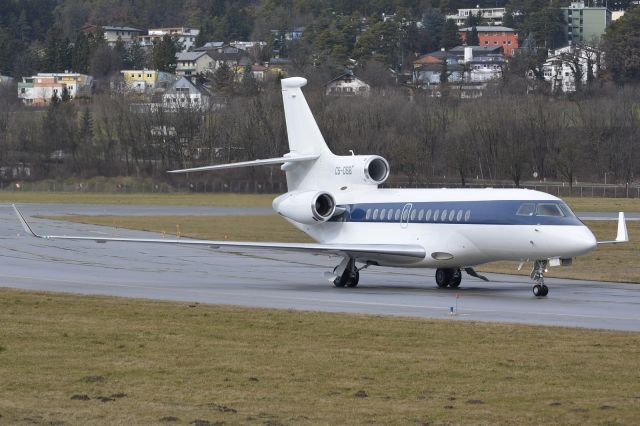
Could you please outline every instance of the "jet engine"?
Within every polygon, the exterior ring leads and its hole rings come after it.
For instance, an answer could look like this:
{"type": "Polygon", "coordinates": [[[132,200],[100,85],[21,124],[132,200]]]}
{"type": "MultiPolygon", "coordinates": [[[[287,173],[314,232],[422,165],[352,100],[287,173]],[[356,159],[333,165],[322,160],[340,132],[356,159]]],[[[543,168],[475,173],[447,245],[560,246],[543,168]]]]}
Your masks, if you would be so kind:
{"type": "Polygon", "coordinates": [[[294,192],[285,194],[275,199],[273,203],[274,210],[279,214],[287,218],[303,224],[314,224],[326,222],[334,215],[336,208],[336,203],[334,198],[330,193],[319,191],[306,191],[304,192],[294,192]]]}
{"type": "Polygon", "coordinates": [[[375,155],[356,155],[352,156],[341,156],[335,157],[335,160],[333,173],[336,179],[340,182],[355,184],[374,185],[379,185],[383,183],[387,180],[390,171],[388,162],[382,157],[375,155]]]}

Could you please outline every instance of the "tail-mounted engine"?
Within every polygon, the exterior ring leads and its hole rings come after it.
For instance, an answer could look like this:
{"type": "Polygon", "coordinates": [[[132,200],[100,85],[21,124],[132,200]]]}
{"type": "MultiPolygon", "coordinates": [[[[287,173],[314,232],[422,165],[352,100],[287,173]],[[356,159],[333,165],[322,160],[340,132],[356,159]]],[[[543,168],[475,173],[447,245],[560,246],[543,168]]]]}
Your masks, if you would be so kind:
{"type": "Polygon", "coordinates": [[[375,155],[356,155],[352,156],[338,156],[334,157],[334,168],[332,173],[337,181],[354,185],[362,184],[369,185],[379,185],[383,183],[387,180],[390,171],[388,162],[382,157],[375,155]]]}
{"type": "Polygon", "coordinates": [[[325,222],[331,218],[334,214],[336,209],[336,203],[334,197],[330,194],[326,192],[312,191],[306,191],[304,192],[293,192],[285,194],[275,199],[273,203],[274,210],[279,214],[294,221],[305,224],[315,224],[325,222]]]}

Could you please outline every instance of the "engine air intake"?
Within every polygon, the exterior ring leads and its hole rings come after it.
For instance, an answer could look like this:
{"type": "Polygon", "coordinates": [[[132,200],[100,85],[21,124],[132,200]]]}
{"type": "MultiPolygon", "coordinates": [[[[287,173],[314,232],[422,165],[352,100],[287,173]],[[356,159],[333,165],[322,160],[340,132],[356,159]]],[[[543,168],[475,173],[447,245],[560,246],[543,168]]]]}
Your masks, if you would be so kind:
{"type": "Polygon", "coordinates": [[[373,156],[366,164],[365,170],[365,174],[368,180],[372,181],[372,183],[380,184],[385,182],[389,175],[389,165],[387,161],[383,158],[378,156],[373,156]]]}

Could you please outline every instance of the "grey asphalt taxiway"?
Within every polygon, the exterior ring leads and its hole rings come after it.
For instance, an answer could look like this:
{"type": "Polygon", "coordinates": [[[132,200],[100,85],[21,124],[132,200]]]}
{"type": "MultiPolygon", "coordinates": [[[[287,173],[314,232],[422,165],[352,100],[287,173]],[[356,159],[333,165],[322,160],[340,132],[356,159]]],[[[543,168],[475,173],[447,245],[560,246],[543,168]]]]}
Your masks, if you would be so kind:
{"type": "MultiPolygon", "coordinates": [[[[432,270],[414,269],[373,268],[362,271],[359,288],[338,290],[323,278],[323,273],[332,269],[340,260],[326,256],[258,251],[232,252],[207,248],[129,243],[96,244],[92,242],[43,240],[25,236],[10,206],[0,204],[0,287],[151,299],[301,310],[438,318],[454,321],[473,320],[640,331],[640,285],[549,278],[545,281],[550,288],[549,298],[534,298],[528,277],[490,274],[488,283],[466,276],[458,290],[436,289],[432,270]],[[457,307],[457,316],[449,316],[450,307],[457,307]]],[[[232,209],[168,207],[39,205],[24,204],[21,208],[27,217],[38,214],[171,214],[190,215],[267,214],[266,209],[232,209]]],[[[147,237],[154,234],[33,218],[31,222],[35,232],[60,235],[131,236],[147,237]]]]}

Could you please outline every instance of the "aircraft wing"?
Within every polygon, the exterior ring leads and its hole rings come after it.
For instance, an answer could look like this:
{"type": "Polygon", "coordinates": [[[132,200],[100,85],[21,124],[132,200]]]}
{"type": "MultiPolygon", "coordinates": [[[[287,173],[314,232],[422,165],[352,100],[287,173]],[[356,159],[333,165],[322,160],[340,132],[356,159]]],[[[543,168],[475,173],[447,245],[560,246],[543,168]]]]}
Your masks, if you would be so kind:
{"type": "Polygon", "coordinates": [[[298,243],[244,242],[210,240],[149,238],[134,238],[50,235],[41,235],[34,232],[20,211],[13,205],[14,210],[25,232],[33,237],[52,240],[70,240],[93,241],[97,243],[118,242],[150,243],[201,246],[207,246],[211,248],[239,248],[297,252],[305,252],[319,254],[330,254],[343,255],[347,254],[357,259],[372,260],[383,260],[390,257],[404,259],[408,263],[416,262],[426,257],[426,251],[422,246],[416,245],[388,244],[332,244],[298,243]]]}

